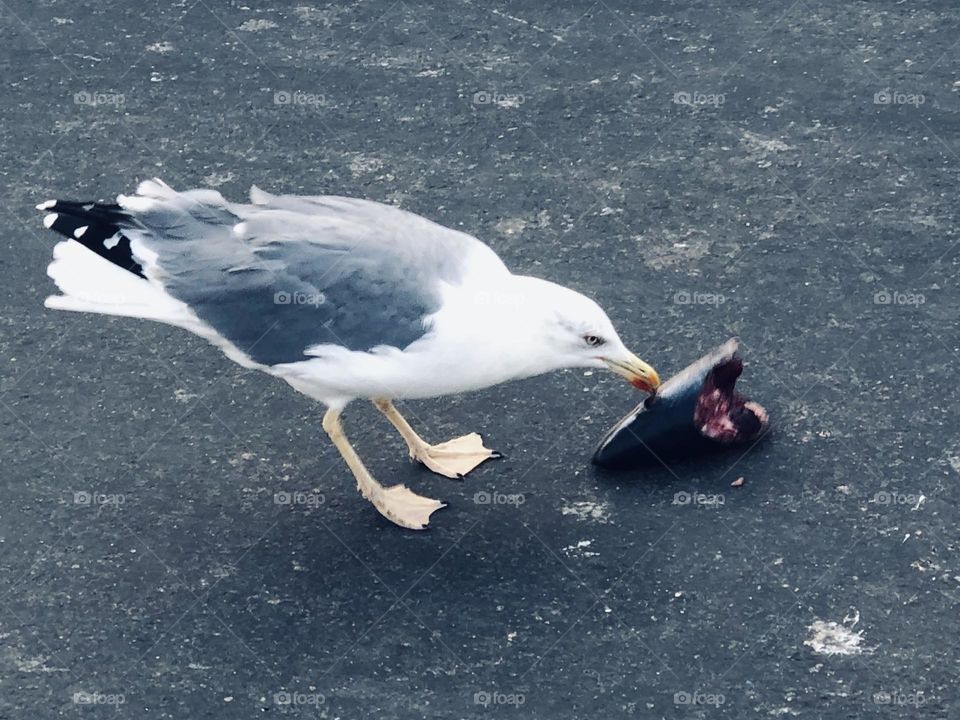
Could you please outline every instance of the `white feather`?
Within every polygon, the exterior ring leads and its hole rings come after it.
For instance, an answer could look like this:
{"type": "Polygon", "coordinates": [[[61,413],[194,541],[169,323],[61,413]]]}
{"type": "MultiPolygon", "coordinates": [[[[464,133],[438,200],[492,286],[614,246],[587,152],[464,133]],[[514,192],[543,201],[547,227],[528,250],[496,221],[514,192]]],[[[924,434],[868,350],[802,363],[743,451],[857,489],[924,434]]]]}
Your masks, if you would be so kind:
{"type": "Polygon", "coordinates": [[[157,205],[157,201],[149,197],[139,196],[128,196],[120,194],[117,198],[117,202],[126,210],[134,214],[139,213],[145,213],[150,211],[157,205]]]}
{"type": "Polygon", "coordinates": [[[45,304],[55,308],[152,319],[180,326],[185,319],[182,309],[186,306],[140,278],[107,261],[76,242],[62,241],[54,247],[54,259],[46,271],[65,295],[49,297],[45,304]]]}
{"type": "MultiPolygon", "coordinates": [[[[46,298],[44,306],[54,309],[147,319],[186,329],[220,348],[230,359],[247,368],[265,369],[203,321],[184,303],[167,294],[160,284],[143,279],[113,264],[76,242],[64,241],[54,246],[54,260],[48,267],[48,274],[64,294],[46,298]]],[[[148,251],[137,253],[139,260],[148,264],[155,260],[155,254],[148,251]]]]}

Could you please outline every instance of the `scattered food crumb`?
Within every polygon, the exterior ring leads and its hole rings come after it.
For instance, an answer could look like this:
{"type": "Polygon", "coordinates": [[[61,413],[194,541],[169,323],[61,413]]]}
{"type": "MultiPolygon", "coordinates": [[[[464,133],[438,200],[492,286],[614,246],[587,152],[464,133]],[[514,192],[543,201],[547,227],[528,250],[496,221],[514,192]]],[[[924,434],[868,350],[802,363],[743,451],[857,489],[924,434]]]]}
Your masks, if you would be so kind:
{"type": "Polygon", "coordinates": [[[567,556],[595,557],[599,555],[599,553],[587,550],[592,544],[592,540],[581,540],[575,544],[562,548],[562,550],[567,556]]]}
{"type": "Polygon", "coordinates": [[[233,180],[235,176],[232,172],[220,173],[213,172],[203,177],[203,182],[210,187],[217,187],[233,180]]]}
{"type": "Polygon", "coordinates": [[[853,630],[859,621],[859,612],[855,611],[853,616],[844,617],[843,624],[832,621],[817,620],[808,627],[809,636],[803,643],[812,648],[815,653],[826,655],[858,655],[863,653],[865,649],[861,646],[862,632],[853,630]]]}
{"type": "Polygon", "coordinates": [[[250,32],[256,32],[262,30],[278,27],[276,23],[270,20],[258,19],[252,19],[246,21],[236,29],[241,31],[250,32]]]}
{"type": "Polygon", "coordinates": [[[578,521],[587,522],[608,523],[610,518],[610,509],[608,504],[602,502],[582,501],[576,501],[562,506],[561,511],[562,515],[575,517],[578,521]]]}

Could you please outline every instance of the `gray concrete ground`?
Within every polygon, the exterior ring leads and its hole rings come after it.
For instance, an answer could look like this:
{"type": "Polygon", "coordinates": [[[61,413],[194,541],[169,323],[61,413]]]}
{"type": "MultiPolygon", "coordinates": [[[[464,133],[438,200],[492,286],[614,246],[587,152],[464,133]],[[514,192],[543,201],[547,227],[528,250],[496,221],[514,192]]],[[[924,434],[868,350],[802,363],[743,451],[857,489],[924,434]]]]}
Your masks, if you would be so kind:
{"type": "Polygon", "coordinates": [[[0,167],[4,250],[0,255],[0,426],[3,451],[0,514],[0,717],[246,718],[251,717],[410,718],[957,717],[957,608],[960,579],[956,202],[960,146],[957,7],[949,2],[590,3],[370,1],[351,4],[68,2],[1,0],[0,167]],[[607,306],[629,344],[668,375],[734,333],[742,338],[748,365],[742,384],[773,416],[773,436],[744,452],[642,471],[602,474],[587,462],[597,440],[638,398],[617,378],[571,372],[406,407],[433,440],[476,429],[507,456],[455,484],[407,464],[398,438],[365,407],[348,414],[348,427],[377,473],[450,500],[426,533],[400,532],[361,500],[319,426],[321,408],[264,375],[243,371],[192,335],[148,323],[45,311],[46,267],[53,242],[32,206],[47,197],[108,198],[155,174],[177,187],[210,186],[238,200],[252,182],[274,191],[348,194],[392,202],[487,240],[513,268],[570,284],[607,306]],[[522,495],[522,504],[478,503],[491,494],[522,495]]]}

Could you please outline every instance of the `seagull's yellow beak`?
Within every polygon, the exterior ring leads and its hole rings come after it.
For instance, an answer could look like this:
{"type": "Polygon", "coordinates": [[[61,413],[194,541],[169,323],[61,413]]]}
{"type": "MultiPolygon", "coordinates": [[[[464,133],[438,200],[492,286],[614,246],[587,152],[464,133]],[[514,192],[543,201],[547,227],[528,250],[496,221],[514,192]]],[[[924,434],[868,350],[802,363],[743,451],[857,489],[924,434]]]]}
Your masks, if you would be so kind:
{"type": "Polygon", "coordinates": [[[627,379],[634,387],[652,394],[660,387],[660,380],[658,374],[653,368],[638,357],[628,352],[624,359],[602,358],[613,372],[627,379]]]}

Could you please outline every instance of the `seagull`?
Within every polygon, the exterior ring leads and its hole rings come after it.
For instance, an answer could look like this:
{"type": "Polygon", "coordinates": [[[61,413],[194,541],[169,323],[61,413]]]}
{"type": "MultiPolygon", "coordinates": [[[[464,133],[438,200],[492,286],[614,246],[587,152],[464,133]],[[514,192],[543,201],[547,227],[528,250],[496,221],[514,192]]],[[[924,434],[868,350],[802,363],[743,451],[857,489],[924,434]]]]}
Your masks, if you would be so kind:
{"type": "Polygon", "coordinates": [[[393,404],[395,400],[421,399],[471,391],[564,368],[609,368],[643,391],[654,393],[661,383],[655,370],[625,347],[604,311],[585,295],[546,280],[512,273],[490,247],[476,238],[401,209],[373,201],[336,196],[274,195],[252,186],[248,203],[232,203],[211,188],[176,191],[158,178],[141,182],[134,195],[119,195],[115,203],[50,200],[39,204],[44,226],[68,238],[55,246],[48,273],[62,294],[46,298],[47,308],[147,319],[186,329],[215,345],[232,361],[283,379],[296,390],[327,406],[321,424],[354,476],[359,491],[384,517],[404,528],[423,530],[443,502],[416,494],[404,485],[382,486],[367,469],[342,430],[341,412],[354,399],[369,399],[405,439],[410,457],[439,475],[459,479],[496,453],[474,432],[433,446],[417,434],[393,404]]]}

